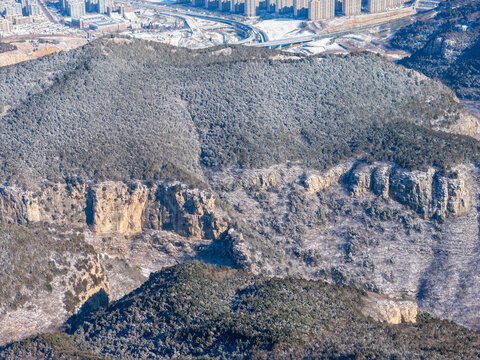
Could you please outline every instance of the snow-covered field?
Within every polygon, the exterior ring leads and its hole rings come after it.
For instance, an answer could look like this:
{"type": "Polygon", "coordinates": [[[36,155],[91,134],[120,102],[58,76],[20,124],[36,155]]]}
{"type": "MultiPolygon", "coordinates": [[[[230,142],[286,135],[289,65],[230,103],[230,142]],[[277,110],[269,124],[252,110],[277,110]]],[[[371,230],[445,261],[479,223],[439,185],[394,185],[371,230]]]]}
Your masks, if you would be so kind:
{"type": "Polygon", "coordinates": [[[137,31],[133,32],[128,31],[123,33],[133,37],[163,42],[171,45],[192,48],[200,48],[219,45],[227,43],[236,43],[241,39],[237,33],[231,28],[224,24],[207,20],[192,17],[188,16],[184,16],[185,21],[185,25],[177,26],[181,23],[174,17],[163,16],[155,18],[155,24],[162,26],[156,30],[137,31]]]}
{"type": "Polygon", "coordinates": [[[162,5],[169,5],[178,3],[175,1],[177,0],[146,0],[147,2],[151,2],[156,3],[162,5]]]}
{"type": "Polygon", "coordinates": [[[305,22],[300,20],[296,20],[281,18],[261,21],[255,24],[255,26],[263,31],[267,34],[269,40],[273,40],[291,37],[302,36],[313,34],[311,31],[304,29],[305,22]]]}
{"type": "Polygon", "coordinates": [[[319,53],[330,52],[341,53],[345,52],[345,48],[336,43],[333,38],[326,38],[307,43],[301,46],[296,47],[291,49],[292,52],[301,53],[308,55],[319,54],[319,53]]]}

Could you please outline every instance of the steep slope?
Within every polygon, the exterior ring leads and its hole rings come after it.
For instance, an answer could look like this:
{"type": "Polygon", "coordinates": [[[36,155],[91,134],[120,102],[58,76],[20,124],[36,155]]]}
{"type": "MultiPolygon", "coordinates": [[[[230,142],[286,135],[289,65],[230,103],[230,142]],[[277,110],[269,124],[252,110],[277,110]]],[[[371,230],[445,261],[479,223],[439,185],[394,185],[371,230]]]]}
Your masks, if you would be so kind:
{"type": "MultiPolygon", "coordinates": [[[[239,268],[264,277],[296,277],[352,286],[377,293],[369,298],[373,308],[389,309],[391,303],[418,304],[422,309],[473,328],[479,328],[480,301],[478,229],[478,141],[460,134],[478,131],[475,122],[458,103],[452,91],[438,82],[370,54],[279,60],[275,51],[240,47],[195,51],[118,38],[97,40],[78,50],[1,70],[3,104],[11,108],[0,118],[0,222],[23,226],[42,226],[56,235],[78,231],[79,249],[90,249],[106,279],[102,288],[117,300],[143,283],[153,271],[194,259],[239,268]],[[20,87],[18,72],[36,73],[32,82],[20,87]]],[[[49,323],[52,330],[60,328],[67,313],[54,313],[49,309],[40,309],[34,314],[49,323]]],[[[17,287],[28,286],[28,278],[16,276],[7,279],[17,287]]],[[[30,252],[42,254],[42,244],[30,241],[30,252]]],[[[76,311],[88,296],[76,298],[70,289],[76,305],[68,311],[76,311]]],[[[18,328],[16,336],[0,342],[18,339],[32,332],[18,328]]],[[[57,340],[43,337],[47,348],[57,340]]],[[[69,270],[57,279],[69,281],[69,270]]],[[[38,295],[44,302],[49,296],[43,292],[38,295]]],[[[19,311],[29,310],[24,303],[19,311]]]]}
{"type": "Polygon", "coordinates": [[[0,272],[0,343],[4,343],[33,334],[54,330],[71,315],[76,313],[85,301],[98,292],[109,293],[109,286],[98,257],[92,246],[85,243],[81,232],[62,229],[53,229],[43,230],[41,226],[29,227],[8,226],[0,225],[0,258],[2,265],[0,272]]]}
{"type": "Polygon", "coordinates": [[[224,240],[224,246],[235,259],[238,266],[249,269],[255,273],[276,276],[292,275],[310,279],[322,279],[339,284],[345,284],[387,295],[393,298],[417,301],[421,309],[474,328],[480,328],[479,310],[480,276],[478,269],[480,251],[478,239],[479,215],[477,206],[479,194],[477,169],[473,167],[457,168],[456,176],[446,177],[432,169],[427,172],[416,171],[410,172],[388,163],[368,163],[349,161],[324,172],[306,171],[300,166],[278,166],[261,170],[232,171],[227,173],[217,173],[213,179],[220,197],[228,206],[232,225],[224,240]]]}
{"type": "MultiPolygon", "coordinates": [[[[193,181],[203,179],[200,164],[217,169],[231,166],[260,167],[295,160],[319,168],[335,165],[339,160],[361,152],[368,152],[376,159],[388,159],[409,167],[446,166],[476,155],[477,147],[470,139],[431,132],[429,128],[449,129],[467,116],[449,90],[441,85],[372,55],[364,55],[273,61],[271,51],[242,47],[219,53],[214,50],[192,51],[139,41],[121,42],[106,39],[94,42],[79,50],[43,59],[37,69],[49,80],[48,59],[62,63],[66,55],[73,59],[45,91],[31,95],[1,118],[2,131],[0,135],[1,177],[9,182],[32,186],[46,178],[57,181],[80,175],[84,180],[165,179],[193,181]]],[[[2,96],[6,105],[15,102],[20,95],[9,94],[7,85],[2,96]]],[[[2,70],[1,75],[10,79],[18,69],[14,66],[2,70]]]]}
{"type": "Polygon", "coordinates": [[[415,22],[396,33],[392,40],[392,45],[412,53],[410,57],[403,60],[399,63],[423,73],[430,77],[441,79],[445,84],[454,89],[459,97],[466,100],[480,100],[480,17],[480,2],[476,0],[463,0],[461,1],[442,1],[439,7],[434,14],[420,15],[415,22]]]}
{"type": "Polygon", "coordinates": [[[454,358],[474,358],[480,354],[480,334],[447,322],[442,322],[420,314],[418,325],[407,324],[391,325],[375,322],[362,316],[361,310],[365,305],[365,294],[348,287],[338,287],[319,282],[291,279],[268,279],[225,268],[212,268],[198,264],[184,264],[155,274],[140,288],[103,310],[88,317],[74,320],[71,337],[60,334],[54,336],[29,339],[0,349],[0,356],[15,359],[20,355],[26,357],[45,358],[49,350],[55,354],[88,352],[107,358],[195,358],[210,357],[223,359],[266,358],[425,358],[433,359],[454,358]]]}

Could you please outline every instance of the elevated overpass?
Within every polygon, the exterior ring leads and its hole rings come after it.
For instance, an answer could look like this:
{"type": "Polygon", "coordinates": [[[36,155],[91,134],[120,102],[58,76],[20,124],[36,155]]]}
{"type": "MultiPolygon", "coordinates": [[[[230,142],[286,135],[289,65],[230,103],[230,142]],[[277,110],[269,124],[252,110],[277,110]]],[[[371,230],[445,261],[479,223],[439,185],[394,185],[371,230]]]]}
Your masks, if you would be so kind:
{"type": "Polygon", "coordinates": [[[178,8],[168,9],[164,6],[149,2],[145,0],[140,0],[141,7],[159,10],[161,14],[177,17],[185,21],[187,17],[197,18],[211,21],[225,24],[230,26],[246,35],[245,38],[233,44],[247,44],[255,42],[262,43],[268,41],[266,33],[259,29],[244,23],[225,17],[221,17],[213,15],[206,15],[198,14],[178,8]]]}
{"type": "Polygon", "coordinates": [[[254,27],[232,19],[216,17],[214,16],[201,15],[197,14],[188,14],[188,16],[193,17],[199,18],[212,21],[226,24],[238,29],[249,35],[248,37],[236,43],[237,44],[246,44],[253,41],[257,41],[261,43],[268,41],[268,37],[264,32],[259,29],[255,28],[254,27]]]}
{"type": "Polygon", "coordinates": [[[345,35],[357,32],[361,30],[372,28],[390,23],[401,19],[392,19],[394,20],[389,20],[367,25],[354,27],[345,30],[329,31],[328,30],[322,33],[295,37],[291,37],[274,40],[267,41],[260,43],[253,43],[247,45],[251,46],[260,47],[274,48],[278,48],[307,43],[309,42],[327,38],[334,38],[345,35]]]}

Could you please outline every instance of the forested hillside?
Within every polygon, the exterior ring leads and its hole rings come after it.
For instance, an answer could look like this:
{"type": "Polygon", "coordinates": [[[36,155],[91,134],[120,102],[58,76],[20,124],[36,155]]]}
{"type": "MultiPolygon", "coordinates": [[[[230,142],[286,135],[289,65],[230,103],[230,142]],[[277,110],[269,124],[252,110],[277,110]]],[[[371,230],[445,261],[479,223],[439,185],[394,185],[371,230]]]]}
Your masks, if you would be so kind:
{"type": "Polygon", "coordinates": [[[269,279],[226,268],[214,268],[195,263],[173,267],[155,274],[141,287],[107,308],[83,318],[71,319],[70,336],[62,333],[41,336],[0,348],[0,357],[9,359],[32,358],[103,358],[107,359],[196,358],[243,359],[302,358],[356,359],[360,358],[393,359],[420,358],[436,359],[459,358],[477,358],[480,354],[480,334],[451,323],[434,319],[427,314],[419,314],[417,325],[405,324],[394,326],[374,322],[361,314],[363,292],[347,287],[338,287],[324,283],[294,279],[269,279]]]}
{"type": "Polygon", "coordinates": [[[1,118],[0,151],[0,175],[4,181],[26,185],[45,178],[59,180],[74,176],[98,180],[166,178],[191,182],[202,180],[202,166],[217,169],[233,166],[262,167],[287,161],[300,161],[308,166],[327,168],[354,154],[367,153],[373,158],[391,160],[405,167],[416,168],[430,165],[445,167],[477,156],[478,144],[470,138],[434,132],[430,128],[447,128],[460,121],[463,109],[454,101],[451,92],[441,85],[372,55],[356,55],[343,57],[307,58],[296,60],[271,60],[276,52],[244,47],[196,51],[137,41],[103,39],[68,53],[49,56],[38,61],[0,69],[1,102],[14,108],[1,118]]]}
{"type": "Polygon", "coordinates": [[[442,2],[434,15],[419,15],[417,20],[410,25],[397,32],[392,40],[392,46],[411,52],[412,56],[404,59],[400,63],[408,67],[424,73],[429,77],[441,79],[445,84],[454,89],[460,98],[480,101],[480,0],[449,0],[442,2]]]}
{"type": "Polygon", "coordinates": [[[453,91],[440,82],[371,54],[305,57],[264,49],[236,46],[191,50],[124,38],[102,38],[79,49],[0,69],[0,244],[3,269],[0,278],[0,357],[9,359],[274,358],[402,359],[407,358],[479,358],[479,333],[419,312],[418,324],[412,324],[418,309],[475,329],[480,329],[478,260],[480,177],[478,140],[480,125],[458,102],[453,91]]]}

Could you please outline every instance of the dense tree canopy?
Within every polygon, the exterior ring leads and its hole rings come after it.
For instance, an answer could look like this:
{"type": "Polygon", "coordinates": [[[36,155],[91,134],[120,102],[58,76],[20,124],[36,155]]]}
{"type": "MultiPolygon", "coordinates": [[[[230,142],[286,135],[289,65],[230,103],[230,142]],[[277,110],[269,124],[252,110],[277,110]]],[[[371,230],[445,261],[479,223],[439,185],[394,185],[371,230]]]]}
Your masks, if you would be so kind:
{"type": "Polygon", "coordinates": [[[204,167],[216,169],[233,166],[262,167],[290,160],[319,168],[328,167],[353,154],[366,153],[377,159],[388,159],[410,168],[433,166],[446,167],[476,155],[477,141],[463,137],[438,133],[430,130],[432,125],[443,126],[457,121],[462,108],[453,99],[452,93],[438,82],[432,81],[371,54],[279,60],[273,60],[277,53],[272,50],[237,47],[196,51],[140,41],[102,39],[77,50],[6,68],[0,70],[0,100],[13,108],[0,119],[0,175],[3,181],[25,183],[45,178],[61,179],[71,175],[94,179],[146,179],[169,178],[190,181],[201,179],[204,167]]]}

